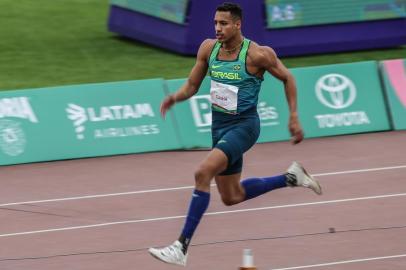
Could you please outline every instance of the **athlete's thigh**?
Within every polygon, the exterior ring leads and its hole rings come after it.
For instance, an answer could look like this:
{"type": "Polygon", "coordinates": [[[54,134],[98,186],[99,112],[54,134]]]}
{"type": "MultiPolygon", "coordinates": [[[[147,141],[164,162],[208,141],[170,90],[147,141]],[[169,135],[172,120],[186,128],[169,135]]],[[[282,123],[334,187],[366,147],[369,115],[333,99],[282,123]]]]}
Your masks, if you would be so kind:
{"type": "Polygon", "coordinates": [[[210,174],[211,177],[213,177],[220,173],[226,169],[228,164],[228,159],[226,155],[222,150],[215,148],[213,148],[206,157],[201,163],[199,169],[205,172],[210,174]]]}

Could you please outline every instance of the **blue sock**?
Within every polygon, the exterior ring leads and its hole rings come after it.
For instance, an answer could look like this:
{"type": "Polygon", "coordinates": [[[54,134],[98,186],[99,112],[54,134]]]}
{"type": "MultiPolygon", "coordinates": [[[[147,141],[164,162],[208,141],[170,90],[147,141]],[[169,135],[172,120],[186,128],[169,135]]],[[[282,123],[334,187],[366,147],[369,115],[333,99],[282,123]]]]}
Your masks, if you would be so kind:
{"type": "Polygon", "coordinates": [[[207,209],[209,204],[210,198],[210,193],[201,191],[195,189],[193,193],[188,212],[186,220],[181,236],[179,237],[179,241],[182,242],[184,249],[184,253],[186,253],[187,248],[194,233],[204,213],[207,209]]]}
{"type": "Polygon", "coordinates": [[[251,199],[268,192],[272,190],[280,188],[285,187],[287,186],[286,179],[286,175],[280,175],[278,176],[269,177],[261,178],[249,178],[242,181],[241,183],[245,191],[246,197],[245,195],[245,200],[247,200],[251,199]]]}

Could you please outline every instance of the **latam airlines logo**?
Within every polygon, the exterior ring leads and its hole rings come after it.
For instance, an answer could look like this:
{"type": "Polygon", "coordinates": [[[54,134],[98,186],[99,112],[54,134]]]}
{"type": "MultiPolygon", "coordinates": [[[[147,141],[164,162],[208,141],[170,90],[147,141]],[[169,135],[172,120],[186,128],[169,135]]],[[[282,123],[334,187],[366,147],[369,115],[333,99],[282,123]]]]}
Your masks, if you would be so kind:
{"type": "Polygon", "coordinates": [[[67,109],[65,110],[68,114],[68,119],[72,120],[75,128],[75,131],[79,140],[84,139],[84,137],[83,133],[85,129],[84,124],[88,119],[87,115],[84,108],[75,104],[69,104],[67,109]]]}
{"type": "Polygon", "coordinates": [[[94,128],[93,133],[95,139],[119,137],[125,137],[141,135],[147,135],[158,134],[160,131],[156,124],[151,124],[136,126],[130,126],[121,124],[118,126],[111,126],[107,123],[116,123],[127,120],[138,119],[145,117],[155,117],[151,104],[147,103],[128,105],[116,105],[96,107],[88,107],[86,108],[76,104],[70,103],[66,109],[68,119],[72,121],[75,129],[77,139],[81,140],[85,139],[85,135],[86,125],[93,123],[100,123],[100,126],[94,128]]]}
{"type": "MultiPolygon", "coordinates": [[[[355,101],[357,97],[357,90],[355,84],[347,77],[340,74],[334,73],[322,76],[316,83],[315,88],[315,92],[318,99],[324,106],[336,110],[342,110],[351,106],[355,101]]],[[[345,111],[336,113],[315,115],[319,128],[331,128],[338,127],[371,124],[366,111],[345,111]]]]}
{"type": "Polygon", "coordinates": [[[7,155],[12,156],[16,156],[20,155],[25,152],[25,149],[27,141],[25,133],[20,121],[21,120],[27,120],[32,123],[39,123],[38,119],[35,113],[30,104],[28,97],[14,97],[12,98],[6,98],[0,99],[0,150],[7,155]]]}

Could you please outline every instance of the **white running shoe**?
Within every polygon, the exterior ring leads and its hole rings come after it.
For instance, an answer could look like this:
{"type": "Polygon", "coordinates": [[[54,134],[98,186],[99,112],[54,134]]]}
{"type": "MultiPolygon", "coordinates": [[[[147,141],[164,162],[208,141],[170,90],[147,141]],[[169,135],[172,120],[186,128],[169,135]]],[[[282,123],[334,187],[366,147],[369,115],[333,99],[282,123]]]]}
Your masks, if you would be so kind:
{"type": "Polygon", "coordinates": [[[300,186],[312,189],[316,194],[320,195],[322,194],[322,190],[320,185],[317,180],[315,180],[312,176],[308,174],[301,164],[297,162],[293,162],[287,171],[287,176],[288,180],[287,181],[288,185],[293,186],[300,186]]]}
{"type": "Polygon", "coordinates": [[[151,248],[148,250],[151,255],[156,258],[166,263],[184,266],[186,266],[187,254],[184,254],[182,250],[183,247],[181,243],[177,240],[174,243],[166,247],[159,249],[155,248],[151,248]]]}

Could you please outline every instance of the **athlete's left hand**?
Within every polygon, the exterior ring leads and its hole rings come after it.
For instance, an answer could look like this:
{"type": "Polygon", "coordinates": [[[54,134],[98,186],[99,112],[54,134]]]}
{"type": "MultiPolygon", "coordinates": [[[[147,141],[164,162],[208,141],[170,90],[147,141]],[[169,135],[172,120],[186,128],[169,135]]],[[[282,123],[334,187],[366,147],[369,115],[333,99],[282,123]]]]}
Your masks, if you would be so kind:
{"type": "Polygon", "coordinates": [[[292,144],[297,144],[301,142],[303,140],[304,136],[303,131],[299,122],[297,115],[291,115],[289,121],[289,129],[291,136],[291,140],[292,144]]]}

